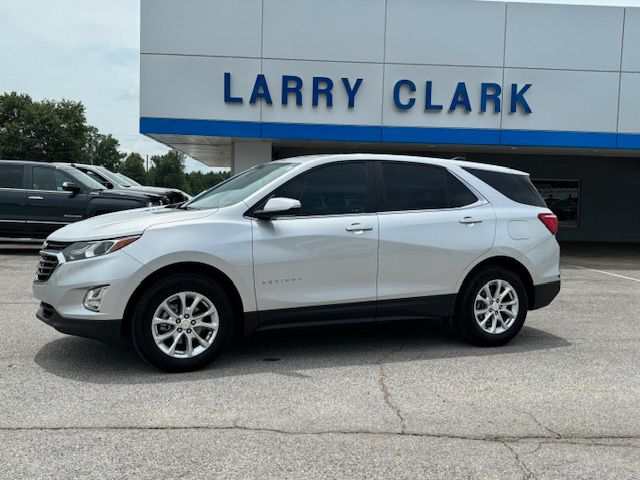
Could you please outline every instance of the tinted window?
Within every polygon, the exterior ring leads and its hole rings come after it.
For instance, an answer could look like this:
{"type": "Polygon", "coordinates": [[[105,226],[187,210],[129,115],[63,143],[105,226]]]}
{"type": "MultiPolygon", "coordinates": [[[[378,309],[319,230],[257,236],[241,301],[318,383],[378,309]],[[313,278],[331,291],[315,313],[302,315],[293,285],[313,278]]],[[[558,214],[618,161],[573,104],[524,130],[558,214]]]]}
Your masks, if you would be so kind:
{"type": "Polygon", "coordinates": [[[75,168],[65,168],[65,173],[74,178],[68,180],[74,181],[82,186],[83,186],[92,190],[104,190],[105,188],[102,184],[95,180],[90,176],[75,168]]]}
{"type": "Polygon", "coordinates": [[[365,212],[366,194],[366,168],[364,162],[352,162],[335,164],[318,168],[296,178],[276,191],[273,196],[297,199],[302,204],[298,216],[346,214],[355,214],[365,212]]]}
{"type": "Polygon", "coordinates": [[[468,188],[450,173],[447,171],[447,193],[449,205],[450,208],[461,207],[475,203],[479,199],[468,188]]]}
{"type": "Polygon", "coordinates": [[[60,191],[64,191],[62,187],[64,182],[71,182],[70,178],[55,168],[39,167],[33,167],[32,177],[32,189],[37,190],[60,191]]]}
{"type": "Polygon", "coordinates": [[[528,175],[490,171],[472,168],[466,168],[464,169],[512,200],[523,204],[540,207],[546,207],[545,202],[530,180],[528,175]]]}
{"type": "Polygon", "coordinates": [[[0,188],[9,188],[22,189],[23,187],[24,166],[20,165],[0,165],[0,188]]]}
{"type": "Polygon", "coordinates": [[[383,211],[395,211],[435,209],[458,207],[474,203],[478,199],[467,188],[444,168],[427,165],[401,162],[382,162],[382,170],[385,202],[383,211]]]}
{"type": "Polygon", "coordinates": [[[102,184],[107,181],[92,171],[88,170],[80,170],[84,173],[95,181],[96,181],[102,185],[102,184]]]}

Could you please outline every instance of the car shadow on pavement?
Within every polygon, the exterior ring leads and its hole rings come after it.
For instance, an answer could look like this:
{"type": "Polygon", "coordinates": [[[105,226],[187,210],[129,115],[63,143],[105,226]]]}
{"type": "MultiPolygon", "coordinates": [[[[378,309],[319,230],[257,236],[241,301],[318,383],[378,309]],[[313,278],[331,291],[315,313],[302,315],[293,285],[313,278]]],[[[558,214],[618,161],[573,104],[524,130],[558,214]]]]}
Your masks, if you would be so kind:
{"type": "Polygon", "coordinates": [[[200,371],[181,374],[168,374],[148,366],[136,353],[132,345],[111,346],[90,340],[74,337],[61,338],[44,345],[36,355],[35,362],[49,373],[77,381],[99,384],[145,384],[204,380],[253,374],[269,373],[305,378],[307,370],[326,368],[362,366],[442,359],[446,358],[504,356],[531,351],[561,348],[571,345],[567,340],[539,329],[525,326],[518,336],[508,345],[496,348],[479,348],[461,342],[452,332],[451,328],[440,322],[404,321],[400,322],[283,330],[259,333],[248,339],[235,342],[210,366],[200,371]]]}

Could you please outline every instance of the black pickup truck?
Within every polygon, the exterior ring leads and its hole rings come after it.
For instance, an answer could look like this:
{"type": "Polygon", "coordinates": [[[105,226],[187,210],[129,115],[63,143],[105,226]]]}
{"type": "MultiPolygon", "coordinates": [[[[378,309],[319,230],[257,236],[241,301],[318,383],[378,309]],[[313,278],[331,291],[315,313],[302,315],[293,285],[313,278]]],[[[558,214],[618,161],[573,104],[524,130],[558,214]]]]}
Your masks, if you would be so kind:
{"type": "Polygon", "coordinates": [[[25,161],[0,160],[0,241],[15,241],[42,240],[55,230],[67,224],[93,216],[121,210],[167,204],[169,199],[161,195],[123,190],[108,190],[99,183],[77,169],[66,164],[61,164],[25,161]]]}

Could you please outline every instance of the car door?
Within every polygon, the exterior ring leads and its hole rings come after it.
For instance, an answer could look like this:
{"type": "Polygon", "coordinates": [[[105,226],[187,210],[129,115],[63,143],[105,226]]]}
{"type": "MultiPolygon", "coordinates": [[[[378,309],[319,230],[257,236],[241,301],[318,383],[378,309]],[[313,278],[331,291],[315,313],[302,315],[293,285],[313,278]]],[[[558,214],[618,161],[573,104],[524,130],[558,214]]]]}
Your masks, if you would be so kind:
{"type": "Polygon", "coordinates": [[[0,237],[14,238],[30,236],[26,230],[26,208],[25,169],[24,165],[0,162],[0,237]]]}
{"type": "Polygon", "coordinates": [[[88,194],[83,187],[79,193],[70,192],[63,189],[63,182],[77,183],[73,178],[65,173],[62,169],[52,166],[32,166],[29,188],[27,192],[27,222],[32,232],[38,238],[45,237],[55,230],[67,224],[80,220],[85,217],[88,194]]]}
{"type": "Polygon", "coordinates": [[[378,163],[376,171],[381,198],[379,217],[380,238],[378,287],[379,315],[448,315],[458,279],[467,266],[492,247],[495,234],[495,216],[492,206],[473,192],[444,167],[427,164],[395,161],[378,163]]]}
{"type": "Polygon", "coordinates": [[[339,162],[320,166],[300,175],[279,188],[270,197],[294,198],[300,201],[302,208],[294,215],[265,220],[253,219],[254,277],[260,325],[264,326],[279,323],[308,322],[375,317],[378,234],[377,217],[371,204],[371,189],[374,171],[367,166],[367,161],[339,162]]]}

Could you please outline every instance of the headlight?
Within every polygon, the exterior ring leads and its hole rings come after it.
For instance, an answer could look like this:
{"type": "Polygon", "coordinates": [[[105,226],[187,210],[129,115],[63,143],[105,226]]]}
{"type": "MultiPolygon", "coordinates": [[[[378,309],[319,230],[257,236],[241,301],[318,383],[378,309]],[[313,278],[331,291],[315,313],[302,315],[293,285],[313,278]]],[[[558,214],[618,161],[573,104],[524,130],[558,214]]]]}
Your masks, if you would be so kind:
{"type": "Polygon", "coordinates": [[[103,255],[117,251],[137,240],[141,236],[130,237],[108,240],[104,240],[81,242],[74,243],[63,250],[62,252],[66,260],[70,261],[90,258],[103,255]]]}

